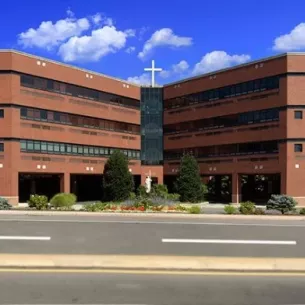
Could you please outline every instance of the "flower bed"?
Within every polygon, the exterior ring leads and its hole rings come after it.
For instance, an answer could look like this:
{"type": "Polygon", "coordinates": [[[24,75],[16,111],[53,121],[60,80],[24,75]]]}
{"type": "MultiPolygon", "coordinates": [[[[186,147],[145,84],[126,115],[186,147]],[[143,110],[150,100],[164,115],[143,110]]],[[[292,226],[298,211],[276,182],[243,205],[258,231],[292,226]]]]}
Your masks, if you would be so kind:
{"type": "Polygon", "coordinates": [[[154,204],[152,205],[147,202],[141,202],[139,203],[135,202],[131,204],[127,204],[121,203],[123,204],[113,203],[106,203],[96,202],[98,203],[87,204],[83,207],[82,211],[95,212],[125,212],[134,213],[138,212],[157,213],[186,213],[190,212],[190,209],[186,208],[179,204],[169,205],[162,205],[154,204]]]}

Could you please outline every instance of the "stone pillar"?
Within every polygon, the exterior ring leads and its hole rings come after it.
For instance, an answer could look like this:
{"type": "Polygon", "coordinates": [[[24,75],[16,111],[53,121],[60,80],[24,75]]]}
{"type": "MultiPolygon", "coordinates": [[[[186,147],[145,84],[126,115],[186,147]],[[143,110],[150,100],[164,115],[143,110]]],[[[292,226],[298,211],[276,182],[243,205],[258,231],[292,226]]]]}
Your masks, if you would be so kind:
{"type": "Polygon", "coordinates": [[[237,173],[233,173],[232,176],[232,198],[231,200],[233,204],[239,204],[241,201],[241,176],[237,173]]]}

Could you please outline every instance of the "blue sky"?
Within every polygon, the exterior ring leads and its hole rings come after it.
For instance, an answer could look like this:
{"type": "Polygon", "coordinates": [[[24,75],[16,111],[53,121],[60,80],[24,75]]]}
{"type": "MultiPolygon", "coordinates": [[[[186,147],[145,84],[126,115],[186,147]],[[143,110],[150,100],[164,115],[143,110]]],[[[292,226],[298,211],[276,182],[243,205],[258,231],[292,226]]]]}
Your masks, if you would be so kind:
{"type": "Polygon", "coordinates": [[[268,56],[288,51],[305,51],[305,23],[304,0],[277,1],[271,0],[242,1],[234,0],[227,1],[223,0],[206,1],[202,0],[156,0],[152,1],[132,0],[128,1],[118,0],[105,1],[101,0],[54,0],[50,1],[32,0],[5,1],[1,6],[0,17],[0,48],[11,48],[67,63],[131,81],[145,83],[149,82],[149,74],[143,72],[144,68],[151,65],[151,60],[155,59],[157,65],[165,70],[157,76],[157,82],[161,84],[268,56]]]}

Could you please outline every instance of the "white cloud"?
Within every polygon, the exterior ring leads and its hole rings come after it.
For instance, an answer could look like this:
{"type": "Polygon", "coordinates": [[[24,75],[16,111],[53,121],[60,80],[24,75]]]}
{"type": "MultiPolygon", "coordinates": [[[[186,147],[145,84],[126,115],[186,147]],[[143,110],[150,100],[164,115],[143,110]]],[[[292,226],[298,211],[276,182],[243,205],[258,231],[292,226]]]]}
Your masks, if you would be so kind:
{"type": "Polygon", "coordinates": [[[93,14],[92,19],[93,23],[96,25],[100,24],[102,20],[102,17],[100,13],[98,13],[94,15],[93,14]]]}
{"type": "Polygon", "coordinates": [[[274,41],[273,49],[277,51],[289,51],[305,49],[305,23],[301,23],[295,27],[289,34],[282,35],[276,38],[274,41]]]}
{"type": "Polygon", "coordinates": [[[201,74],[206,73],[217,70],[244,63],[250,60],[251,59],[250,55],[243,54],[239,55],[230,55],[224,51],[215,51],[208,53],[202,57],[201,61],[196,64],[192,72],[194,74],[201,74]]]}
{"type": "Polygon", "coordinates": [[[124,31],[126,34],[127,35],[130,37],[134,37],[136,35],[136,31],[133,29],[128,29],[124,31]]]}
{"type": "Polygon", "coordinates": [[[121,31],[117,30],[114,26],[105,26],[101,28],[93,31],[92,30],[91,35],[86,35],[79,37],[75,36],[70,38],[67,42],[61,45],[58,52],[59,54],[65,62],[82,61],[98,61],[102,57],[110,53],[114,53],[121,49],[125,47],[128,36],[129,37],[128,33],[121,31]]]}
{"type": "Polygon", "coordinates": [[[172,29],[168,28],[163,28],[153,33],[150,39],[145,42],[143,49],[138,55],[139,58],[144,59],[154,48],[162,46],[178,47],[189,46],[192,44],[192,38],[190,37],[184,37],[175,35],[172,29]]]}
{"type": "Polygon", "coordinates": [[[91,15],[91,19],[94,25],[99,26],[101,25],[112,26],[114,25],[114,23],[113,19],[106,16],[100,13],[98,13],[92,16],[91,15]]]}
{"type": "Polygon", "coordinates": [[[127,81],[133,83],[140,85],[151,85],[151,74],[149,73],[143,73],[143,74],[139,76],[129,77],[128,77],[127,81]]]}
{"type": "Polygon", "coordinates": [[[175,75],[180,75],[180,76],[187,72],[189,68],[189,64],[185,60],[181,60],[179,63],[172,65],[170,69],[168,70],[162,70],[164,71],[160,72],[160,76],[163,78],[168,78],[175,75]]]}
{"type": "Polygon", "coordinates": [[[130,53],[129,54],[134,52],[136,48],[133,46],[128,47],[125,51],[126,53],[130,53]]]}
{"type": "Polygon", "coordinates": [[[172,68],[174,73],[180,73],[184,72],[189,68],[189,64],[184,60],[181,61],[177,64],[173,65],[172,68]]]}
{"type": "Polygon", "coordinates": [[[68,17],[64,19],[59,20],[54,23],[51,21],[43,21],[37,29],[31,28],[26,31],[19,34],[18,37],[18,42],[25,47],[33,47],[44,48],[50,50],[54,47],[59,45],[70,37],[79,35],[90,28],[90,24],[88,19],[84,18],[76,19],[72,11],[69,8],[67,12],[68,17]]]}

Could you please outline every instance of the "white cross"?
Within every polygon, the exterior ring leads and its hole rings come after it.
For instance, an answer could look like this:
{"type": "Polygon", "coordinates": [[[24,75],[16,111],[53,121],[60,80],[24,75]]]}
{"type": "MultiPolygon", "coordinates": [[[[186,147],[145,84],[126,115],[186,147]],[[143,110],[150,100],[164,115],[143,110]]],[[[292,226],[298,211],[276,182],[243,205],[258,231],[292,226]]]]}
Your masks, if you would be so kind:
{"type": "Polygon", "coordinates": [[[155,85],[155,72],[161,72],[162,70],[162,68],[155,68],[155,62],[156,61],[152,60],[152,67],[150,68],[146,68],[143,70],[147,71],[151,71],[152,75],[152,87],[156,86],[155,85]]]}

